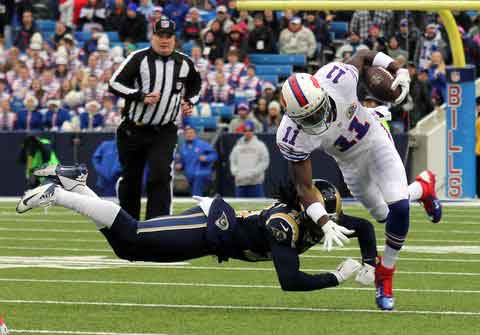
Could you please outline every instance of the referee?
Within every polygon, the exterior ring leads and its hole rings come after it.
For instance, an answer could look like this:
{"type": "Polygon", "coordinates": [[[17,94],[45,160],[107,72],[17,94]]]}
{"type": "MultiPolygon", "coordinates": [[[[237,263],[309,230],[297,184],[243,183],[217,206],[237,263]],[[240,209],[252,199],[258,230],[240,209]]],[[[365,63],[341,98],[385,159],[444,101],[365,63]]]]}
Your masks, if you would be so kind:
{"type": "Polygon", "coordinates": [[[151,47],[132,52],[115,72],[109,82],[109,90],[117,96],[125,99],[125,106],[122,112],[123,120],[117,130],[117,142],[122,172],[118,190],[120,206],[136,219],[140,218],[142,180],[144,168],[148,162],[149,171],[146,185],[147,199],[146,219],[170,214],[172,197],[172,167],[177,138],[177,125],[182,116],[191,114],[193,105],[198,102],[201,85],[201,78],[192,61],[188,56],[175,50],[175,23],[163,16],[155,25],[151,40],[151,47]]]}

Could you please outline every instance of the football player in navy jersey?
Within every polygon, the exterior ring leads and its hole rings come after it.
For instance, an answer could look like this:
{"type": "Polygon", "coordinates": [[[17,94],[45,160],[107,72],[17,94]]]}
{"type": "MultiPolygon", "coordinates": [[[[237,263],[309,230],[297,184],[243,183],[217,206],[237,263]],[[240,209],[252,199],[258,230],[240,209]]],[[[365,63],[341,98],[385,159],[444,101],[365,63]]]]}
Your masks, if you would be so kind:
{"type": "Polygon", "coordinates": [[[293,185],[288,185],[279,189],[276,202],[266,209],[258,211],[236,211],[221,198],[197,198],[200,204],[178,215],[160,217],[144,221],[137,221],[113,202],[100,199],[85,183],[87,171],[84,166],[57,166],[37,170],[36,175],[50,178],[49,182],[26,192],[17,205],[17,212],[23,213],[35,207],[55,205],[71,209],[93,220],[100,231],[105,237],[118,257],[132,261],[173,262],[188,260],[208,255],[216,255],[219,262],[226,261],[230,258],[246,261],[273,261],[282,289],[288,291],[309,291],[338,285],[357,272],[356,280],[364,285],[373,284],[375,268],[376,248],[375,232],[371,223],[367,220],[346,215],[341,211],[341,199],[335,187],[327,181],[321,180],[316,182],[319,194],[329,215],[354,236],[358,236],[362,257],[363,265],[351,258],[342,262],[335,271],[313,275],[300,271],[299,256],[320,241],[323,236],[322,229],[307,216],[301,207],[293,185]]]}

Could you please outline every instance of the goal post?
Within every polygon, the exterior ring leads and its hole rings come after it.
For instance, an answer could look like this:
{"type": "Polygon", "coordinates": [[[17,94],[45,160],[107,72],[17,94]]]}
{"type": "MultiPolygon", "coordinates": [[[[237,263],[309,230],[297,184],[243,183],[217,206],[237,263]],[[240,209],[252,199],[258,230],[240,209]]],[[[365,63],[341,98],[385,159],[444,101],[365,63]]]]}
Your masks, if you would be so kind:
{"type": "Polygon", "coordinates": [[[319,11],[330,10],[395,10],[436,11],[441,17],[449,39],[454,65],[447,68],[447,82],[446,101],[447,105],[446,122],[446,139],[447,143],[446,162],[446,195],[450,198],[474,198],[476,191],[476,175],[475,142],[476,133],[475,124],[476,115],[475,92],[475,67],[466,64],[462,38],[451,10],[459,11],[480,10],[480,0],[401,0],[379,1],[347,0],[304,0],[298,1],[276,0],[237,0],[236,7],[240,10],[315,10],[319,11]]]}

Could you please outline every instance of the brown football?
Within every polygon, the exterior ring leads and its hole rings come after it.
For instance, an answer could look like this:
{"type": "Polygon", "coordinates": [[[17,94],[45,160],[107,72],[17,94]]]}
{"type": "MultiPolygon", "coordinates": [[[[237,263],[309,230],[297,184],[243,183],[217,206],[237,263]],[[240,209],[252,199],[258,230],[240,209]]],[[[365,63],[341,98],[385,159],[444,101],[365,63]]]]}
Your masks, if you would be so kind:
{"type": "Polygon", "coordinates": [[[395,77],[387,70],[381,67],[376,67],[372,66],[367,69],[365,76],[365,81],[368,89],[373,96],[380,100],[387,102],[393,102],[401,93],[401,89],[402,88],[398,87],[394,90],[390,89],[395,77]]]}

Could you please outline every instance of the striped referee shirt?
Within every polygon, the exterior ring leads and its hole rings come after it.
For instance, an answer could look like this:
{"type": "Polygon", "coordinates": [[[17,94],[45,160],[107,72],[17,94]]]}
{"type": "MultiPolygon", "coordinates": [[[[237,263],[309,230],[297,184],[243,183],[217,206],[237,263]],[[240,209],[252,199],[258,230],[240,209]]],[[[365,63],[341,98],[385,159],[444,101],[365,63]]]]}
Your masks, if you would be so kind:
{"type": "Polygon", "coordinates": [[[159,55],[150,47],[131,53],[113,74],[109,82],[109,91],[116,95],[125,99],[123,114],[127,119],[143,125],[163,125],[176,121],[179,114],[181,101],[185,100],[193,104],[198,103],[201,84],[201,78],[199,73],[195,68],[193,61],[185,54],[175,51],[168,57],[159,55]],[[155,104],[148,105],[143,103],[145,95],[154,92],[161,92],[160,100],[155,104]]]}

